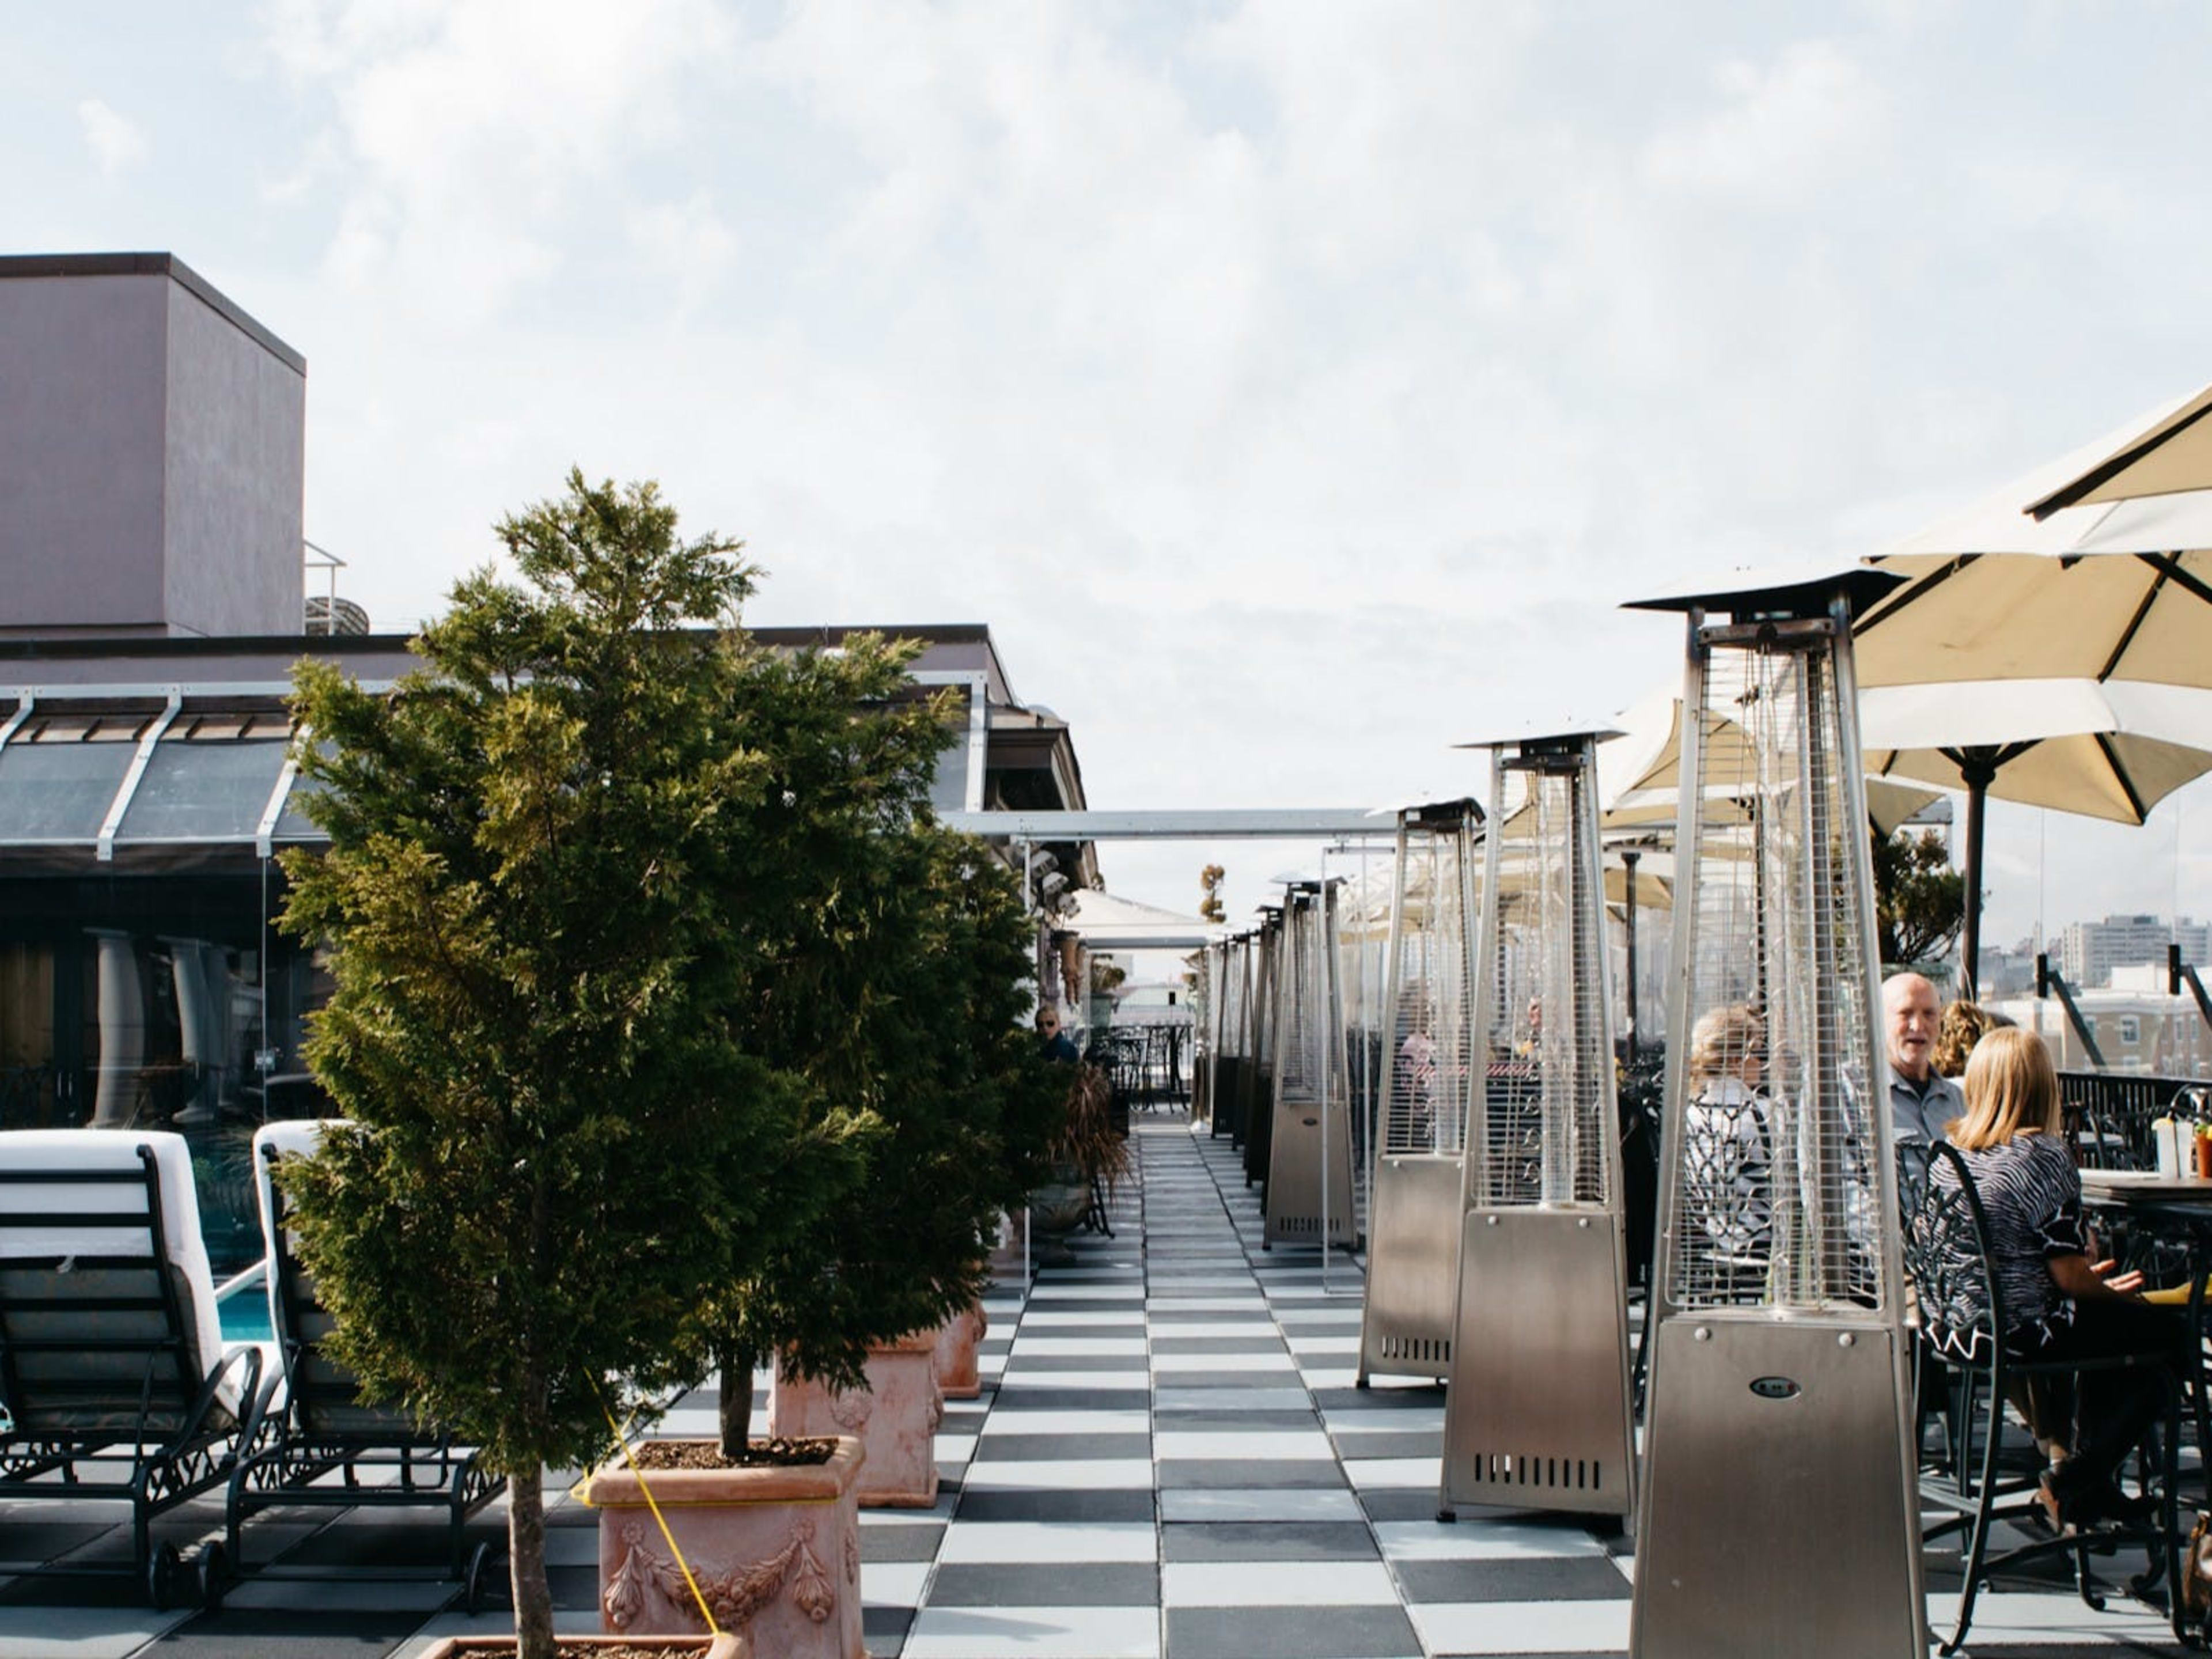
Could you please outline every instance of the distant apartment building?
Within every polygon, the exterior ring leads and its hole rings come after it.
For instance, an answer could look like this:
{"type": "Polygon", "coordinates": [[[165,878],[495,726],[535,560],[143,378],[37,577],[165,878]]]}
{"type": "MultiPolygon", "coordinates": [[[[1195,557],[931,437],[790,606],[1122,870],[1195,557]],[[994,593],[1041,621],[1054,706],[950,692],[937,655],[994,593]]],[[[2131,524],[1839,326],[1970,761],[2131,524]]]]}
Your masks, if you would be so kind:
{"type": "MultiPolygon", "coordinates": [[[[2113,985],[2076,992],[2075,1000],[2108,1071],[2191,1078],[2212,1077],[2212,1033],[2191,995],[2168,995],[2163,963],[2156,965],[2123,965],[2115,970],[2113,985]]],[[[2057,1066],[2066,1070],[2094,1070],[2094,1064],[2057,997],[2040,999],[2030,995],[1996,999],[1990,1005],[1997,1012],[2043,1036],[2057,1066]]]]}
{"type": "Polygon", "coordinates": [[[2212,925],[2197,923],[2185,916],[2176,924],[2155,915],[2109,915],[2101,921],[2070,923],[2064,931],[2059,953],[2062,970],[2070,983],[2088,988],[2112,984],[2114,969],[2142,964],[2164,964],[2170,943],[2179,943],[2185,962],[2202,964],[2212,945],[2212,925]]]}

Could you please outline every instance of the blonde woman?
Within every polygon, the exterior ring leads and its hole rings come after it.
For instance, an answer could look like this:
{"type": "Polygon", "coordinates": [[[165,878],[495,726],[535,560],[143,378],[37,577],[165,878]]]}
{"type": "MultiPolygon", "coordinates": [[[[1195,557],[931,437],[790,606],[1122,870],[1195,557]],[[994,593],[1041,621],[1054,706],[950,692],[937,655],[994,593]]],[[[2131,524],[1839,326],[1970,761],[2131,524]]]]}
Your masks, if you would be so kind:
{"type": "Polygon", "coordinates": [[[1771,1226],[1771,1163],[1761,1083],[1765,1068],[1765,1024],[1750,1005],[1732,1003],[1711,1009],[1699,1019],[1692,1034],[1688,1068],[1684,1148],[1686,1183],[1698,1208],[1707,1256],[1723,1287],[1753,1291],[1764,1281],[1770,1257],[1771,1226]]]}
{"type": "MultiPolygon", "coordinates": [[[[2009,1354],[2031,1361],[2096,1360],[2127,1354],[2157,1356],[2158,1364],[2080,1373],[2072,1454],[2044,1477],[2039,1500],[2055,1527],[2141,1513],[2145,1504],[2119,1493],[2115,1472],[2163,1407],[2181,1372],[2186,1352],[2183,1321],[2142,1301],[2140,1273],[2115,1273],[2113,1261],[2100,1259],[2083,1218],[2079,1176],[2062,1134],[2057,1078],[2040,1038],[2019,1029],[1997,1029],[1980,1038],[1965,1070],[1966,1114],[1948,1125],[1947,1136],[1972,1173],[1988,1226],[1991,1267],[2008,1325],[2000,1335],[2009,1354]]],[[[1939,1157],[1930,1170],[1936,1184],[1956,1187],[1956,1169],[1939,1157]]]]}

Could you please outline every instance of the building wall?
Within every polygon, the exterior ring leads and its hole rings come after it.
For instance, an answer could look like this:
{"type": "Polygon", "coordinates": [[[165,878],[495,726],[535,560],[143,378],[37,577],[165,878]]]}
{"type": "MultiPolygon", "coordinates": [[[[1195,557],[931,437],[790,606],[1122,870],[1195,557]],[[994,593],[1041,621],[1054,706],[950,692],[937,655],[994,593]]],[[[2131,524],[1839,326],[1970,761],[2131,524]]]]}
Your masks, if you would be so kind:
{"type": "Polygon", "coordinates": [[[0,566],[9,575],[0,588],[0,630],[20,628],[159,630],[162,608],[163,432],[166,410],[167,278],[148,276],[100,278],[21,277],[0,282],[0,566]]]}
{"type": "Polygon", "coordinates": [[[167,284],[168,349],[165,485],[166,587],[163,615],[170,631],[213,635],[298,633],[304,628],[303,532],[305,377],[253,342],[189,288],[167,284]]]}
{"type": "Polygon", "coordinates": [[[0,635],[255,635],[303,630],[304,362],[186,268],[165,254],[0,258],[0,635]]]}

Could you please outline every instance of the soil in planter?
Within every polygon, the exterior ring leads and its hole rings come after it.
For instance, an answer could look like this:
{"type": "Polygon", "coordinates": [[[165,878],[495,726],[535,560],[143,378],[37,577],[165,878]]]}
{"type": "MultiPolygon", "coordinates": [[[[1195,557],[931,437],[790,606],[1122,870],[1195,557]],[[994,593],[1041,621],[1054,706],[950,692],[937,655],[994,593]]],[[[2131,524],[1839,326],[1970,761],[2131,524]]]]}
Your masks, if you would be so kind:
{"type": "Polygon", "coordinates": [[[678,1469],[695,1470],[738,1468],[819,1466],[835,1456],[838,1443],[835,1437],[779,1437],[750,1439],[744,1462],[734,1463],[723,1457],[719,1443],[710,1440],[653,1440],[631,1449],[637,1468],[647,1470],[678,1469]]]}

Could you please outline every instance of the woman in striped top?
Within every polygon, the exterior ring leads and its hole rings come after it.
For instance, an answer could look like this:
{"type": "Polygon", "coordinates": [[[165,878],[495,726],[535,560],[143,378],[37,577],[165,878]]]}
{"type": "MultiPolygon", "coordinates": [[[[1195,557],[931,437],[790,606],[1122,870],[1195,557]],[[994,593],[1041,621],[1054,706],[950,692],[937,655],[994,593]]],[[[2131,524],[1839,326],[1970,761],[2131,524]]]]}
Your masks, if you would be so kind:
{"type": "MultiPolygon", "coordinates": [[[[2039,1501],[2054,1524],[2085,1522],[2137,1510],[2142,1504],[2120,1495],[2114,1477],[2121,1463],[2160,1413],[2186,1357],[2185,1325],[2172,1313],[2142,1301],[2140,1273],[2115,1273],[2112,1261],[2100,1259],[2082,1216],[2080,1179],[2060,1131],[2060,1104],[2055,1071],[2041,1039],[2015,1028],[1986,1033],[1974,1048],[1963,1079],[1966,1110],[1946,1132],[1972,1171],[1988,1224],[1990,1249],[2008,1323],[2002,1336],[2008,1353],[2032,1361],[2085,1360],[2148,1351],[2165,1355],[2166,1376],[2157,1367],[2083,1372],[2078,1382],[2072,1454],[2045,1477],[2039,1501]]],[[[1956,1182],[1951,1165],[1939,1158],[1931,1176],[1941,1185],[1956,1182]]]]}

